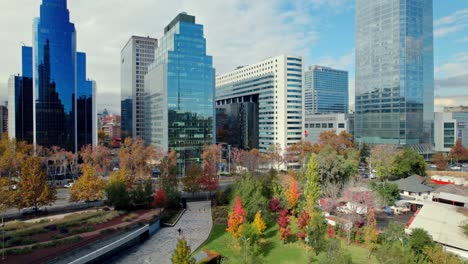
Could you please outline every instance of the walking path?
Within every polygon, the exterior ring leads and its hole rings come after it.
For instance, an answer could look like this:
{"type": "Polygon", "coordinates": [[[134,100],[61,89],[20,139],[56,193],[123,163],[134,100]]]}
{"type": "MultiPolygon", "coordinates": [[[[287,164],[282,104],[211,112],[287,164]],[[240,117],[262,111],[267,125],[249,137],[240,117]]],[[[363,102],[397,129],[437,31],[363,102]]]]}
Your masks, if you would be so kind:
{"type": "Polygon", "coordinates": [[[163,228],[151,238],[143,244],[131,249],[124,254],[127,254],[114,262],[115,263],[128,264],[126,263],[145,264],[155,263],[162,264],[171,263],[171,257],[179,238],[178,229],[181,228],[183,235],[193,251],[197,249],[208,237],[212,227],[212,220],[210,202],[193,202],[187,204],[187,210],[176,225],[177,226],[171,227],[163,228]]]}

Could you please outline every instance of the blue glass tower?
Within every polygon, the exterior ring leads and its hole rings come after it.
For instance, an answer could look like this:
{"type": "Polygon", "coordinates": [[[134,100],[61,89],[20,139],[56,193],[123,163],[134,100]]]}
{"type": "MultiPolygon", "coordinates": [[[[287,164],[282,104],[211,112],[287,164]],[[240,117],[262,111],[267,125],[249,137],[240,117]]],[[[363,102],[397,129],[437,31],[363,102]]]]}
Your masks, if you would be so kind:
{"type": "Polygon", "coordinates": [[[355,137],[358,142],[377,144],[395,144],[399,145],[432,143],[432,132],[434,105],[434,74],[433,51],[433,19],[432,0],[356,0],[356,96],[355,137]]]}
{"type": "Polygon", "coordinates": [[[304,105],[305,111],[309,114],[343,113],[348,113],[348,106],[349,102],[348,93],[348,72],[346,71],[333,69],[328,67],[316,66],[311,66],[304,74],[304,105]]]}
{"type": "Polygon", "coordinates": [[[149,143],[162,147],[167,150],[177,150],[179,174],[183,174],[188,163],[200,161],[202,145],[214,143],[215,124],[214,120],[215,114],[214,97],[215,81],[215,71],[213,67],[212,57],[206,54],[206,41],[203,34],[203,26],[195,23],[195,17],[181,12],[165,29],[165,34],[160,41],[159,45],[155,52],[155,60],[145,78],[145,90],[147,94],[145,102],[145,140],[149,143]]]}
{"type": "Polygon", "coordinates": [[[70,151],[77,151],[83,146],[92,143],[93,123],[93,82],[86,80],[86,54],[76,52],[76,33],[74,24],[70,23],[66,0],[43,0],[40,9],[40,17],[34,20],[33,33],[33,54],[31,62],[31,69],[29,69],[28,62],[31,55],[23,52],[23,75],[32,73],[33,83],[33,103],[34,107],[33,126],[33,143],[47,147],[58,146],[70,151]]]}

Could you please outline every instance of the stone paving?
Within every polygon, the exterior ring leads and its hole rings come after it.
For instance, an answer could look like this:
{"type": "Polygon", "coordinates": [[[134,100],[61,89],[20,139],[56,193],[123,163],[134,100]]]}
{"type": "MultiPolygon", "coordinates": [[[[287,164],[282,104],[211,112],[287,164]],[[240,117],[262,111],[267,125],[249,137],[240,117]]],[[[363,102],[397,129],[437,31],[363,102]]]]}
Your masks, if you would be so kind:
{"type": "Polygon", "coordinates": [[[144,264],[149,263],[168,264],[172,263],[170,259],[175,248],[179,237],[178,229],[181,228],[183,235],[193,251],[197,249],[208,237],[212,227],[212,222],[210,202],[193,202],[187,204],[187,210],[175,226],[171,227],[163,228],[151,238],[143,244],[133,248],[126,252],[124,256],[115,261],[114,263],[127,264],[127,263],[144,264]]]}

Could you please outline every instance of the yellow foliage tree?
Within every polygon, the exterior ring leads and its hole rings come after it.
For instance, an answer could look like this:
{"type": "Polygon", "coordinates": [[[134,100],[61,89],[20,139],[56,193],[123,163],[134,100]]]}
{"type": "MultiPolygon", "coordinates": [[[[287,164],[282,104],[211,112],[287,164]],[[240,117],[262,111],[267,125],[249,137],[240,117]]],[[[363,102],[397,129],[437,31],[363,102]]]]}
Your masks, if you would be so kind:
{"type": "Polygon", "coordinates": [[[443,250],[441,246],[437,246],[435,247],[429,247],[425,248],[424,252],[430,261],[434,264],[462,264],[463,262],[457,256],[443,250]]]}
{"type": "Polygon", "coordinates": [[[261,212],[257,212],[254,219],[253,225],[258,235],[263,235],[264,232],[266,228],[266,225],[263,219],[262,220],[261,212]]]}
{"type": "Polygon", "coordinates": [[[14,191],[10,190],[10,182],[8,178],[4,177],[0,177],[0,211],[4,211],[12,206],[15,199],[15,195],[16,193],[14,191]]]}
{"type": "Polygon", "coordinates": [[[83,174],[75,183],[72,187],[70,193],[70,202],[87,201],[93,201],[102,199],[104,196],[104,190],[105,184],[104,180],[100,177],[96,175],[95,170],[91,165],[84,165],[82,169],[83,174]]]}
{"type": "Polygon", "coordinates": [[[375,218],[375,213],[373,208],[369,208],[368,213],[366,226],[364,230],[364,235],[365,241],[369,250],[369,257],[378,247],[378,237],[377,222],[375,218]]]}

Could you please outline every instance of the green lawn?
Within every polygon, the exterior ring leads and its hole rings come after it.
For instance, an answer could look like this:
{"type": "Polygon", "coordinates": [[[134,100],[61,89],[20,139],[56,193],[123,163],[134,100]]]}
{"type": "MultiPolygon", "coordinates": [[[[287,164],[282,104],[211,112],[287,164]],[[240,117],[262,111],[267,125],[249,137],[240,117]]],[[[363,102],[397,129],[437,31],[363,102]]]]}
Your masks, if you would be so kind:
{"type": "MultiPolygon", "coordinates": [[[[292,264],[301,263],[306,263],[307,255],[305,247],[299,242],[284,244],[278,238],[276,227],[276,225],[266,230],[266,237],[268,240],[264,256],[264,263],[292,264]]],[[[212,230],[208,239],[197,251],[208,249],[215,251],[232,260],[237,260],[241,259],[241,253],[230,235],[225,230],[227,225],[215,225],[212,230]]],[[[342,243],[343,247],[350,253],[353,259],[354,263],[374,264],[376,262],[374,258],[368,259],[367,256],[368,252],[367,249],[352,245],[347,247],[346,243],[342,243]]],[[[317,259],[322,259],[326,256],[322,254],[317,259]]]]}

